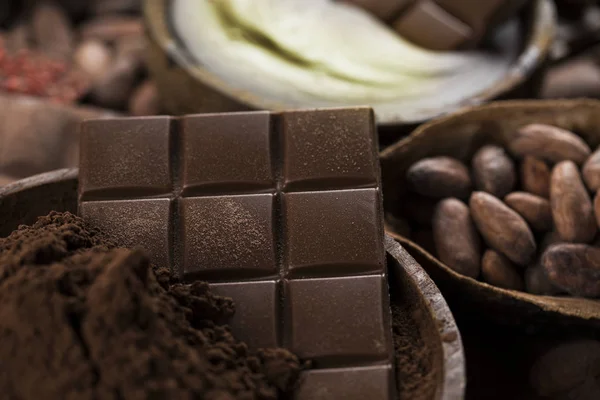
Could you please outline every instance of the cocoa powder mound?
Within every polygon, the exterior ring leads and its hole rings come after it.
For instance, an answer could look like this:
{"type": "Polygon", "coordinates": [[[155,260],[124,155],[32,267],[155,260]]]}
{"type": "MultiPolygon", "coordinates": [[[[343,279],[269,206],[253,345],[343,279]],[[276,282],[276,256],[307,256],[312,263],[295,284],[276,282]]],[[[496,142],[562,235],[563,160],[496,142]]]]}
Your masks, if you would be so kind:
{"type": "Polygon", "coordinates": [[[6,238],[0,239],[0,371],[0,392],[5,398],[32,399],[125,399],[200,398],[209,400],[258,399],[274,399],[284,397],[293,390],[302,366],[294,355],[283,349],[266,349],[250,355],[245,344],[236,340],[224,323],[234,312],[233,300],[211,294],[208,284],[202,282],[186,285],[177,282],[167,269],[153,269],[142,250],[119,249],[108,239],[72,214],[53,212],[29,227],[23,226],[6,238]]]}

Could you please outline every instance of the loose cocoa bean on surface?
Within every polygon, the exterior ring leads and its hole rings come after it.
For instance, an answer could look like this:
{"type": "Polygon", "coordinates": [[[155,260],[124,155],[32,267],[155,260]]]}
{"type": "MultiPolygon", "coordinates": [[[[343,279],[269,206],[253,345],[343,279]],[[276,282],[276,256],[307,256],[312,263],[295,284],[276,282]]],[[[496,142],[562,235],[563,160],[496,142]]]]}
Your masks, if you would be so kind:
{"type": "Polygon", "coordinates": [[[62,7],[51,1],[40,1],[35,8],[31,21],[31,28],[34,40],[39,48],[46,53],[51,56],[64,59],[70,58],[74,45],[73,34],[70,22],[62,7]]]}
{"type": "Polygon", "coordinates": [[[544,253],[541,261],[545,271],[549,279],[553,284],[571,294],[576,296],[587,297],[600,297],[600,248],[582,244],[561,243],[550,246],[544,253]]]}
{"type": "Polygon", "coordinates": [[[497,197],[502,198],[513,190],[516,179],[516,175],[514,162],[507,155],[504,149],[498,146],[492,145],[486,145],[479,149],[472,158],[472,167],[474,182],[477,189],[483,191],[487,192],[497,197]]]}
{"type": "Polygon", "coordinates": [[[564,161],[557,164],[552,170],[550,194],[550,199],[554,224],[557,231],[563,241],[578,243],[588,243],[592,241],[597,231],[597,227],[593,210],[592,202],[583,183],[577,167],[572,161],[564,161]]]}
{"type": "Polygon", "coordinates": [[[550,169],[545,162],[532,156],[525,156],[521,164],[521,182],[524,191],[546,198],[549,198],[550,184],[550,169]]]}
{"type": "Polygon", "coordinates": [[[459,200],[454,198],[450,198],[440,201],[435,210],[432,223],[434,240],[437,254],[441,261],[455,271],[463,275],[475,278],[479,275],[480,269],[481,246],[479,237],[473,224],[470,214],[469,209],[466,204],[459,200]]]}
{"type": "Polygon", "coordinates": [[[552,283],[547,276],[544,269],[540,263],[535,263],[526,268],[524,277],[525,279],[525,287],[527,292],[538,295],[556,295],[561,293],[562,291],[554,285],[552,283]]]}
{"type": "Polygon", "coordinates": [[[545,232],[551,230],[553,225],[552,220],[552,213],[550,203],[547,199],[525,192],[512,192],[504,198],[504,202],[511,208],[521,215],[535,231],[545,232]]]}
{"type": "Polygon", "coordinates": [[[439,157],[425,158],[412,165],[407,172],[407,179],[412,189],[417,193],[426,196],[436,198],[455,197],[461,199],[466,199],[471,189],[471,181],[468,169],[461,161],[450,157],[441,156],[439,157]]]}
{"type": "Polygon", "coordinates": [[[600,189],[600,147],[587,159],[582,169],[582,173],[583,177],[588,189],[594,192],[600,189]]]}
{"type": "Polygon", "coordinates": [[[532,232],[524,219],[516,212],[506,205],[499,199],[487,193],[478,191],[472,194],[469,202],[471,214],[476,226],[489,246],[501,253],[518,265],[524,266],[530,263],[536,252],[536,244],[532,232]]]}
{"type": "Polygon", "coordinates": [[[481,274],[484,281],[493,285],[507,289],[519,290],[523,290],[524,286],[523,279],[514,266],[505,256],[493,250],[485,250],[482,260],[481,267],[481,274]]]}
{"type": "Polygon", "coordinates": [[[590,154],[591,150],[584,140],[575,134],[567,130],[554,126],[542,124],[529,124],[519,129],[516,136],[509,142],[508,146],[511,152],[517,156],[522,157],[529,155],[554,163],[560,162],[566,160],[572,161],[580,165],[584,163],[590,154]]]}

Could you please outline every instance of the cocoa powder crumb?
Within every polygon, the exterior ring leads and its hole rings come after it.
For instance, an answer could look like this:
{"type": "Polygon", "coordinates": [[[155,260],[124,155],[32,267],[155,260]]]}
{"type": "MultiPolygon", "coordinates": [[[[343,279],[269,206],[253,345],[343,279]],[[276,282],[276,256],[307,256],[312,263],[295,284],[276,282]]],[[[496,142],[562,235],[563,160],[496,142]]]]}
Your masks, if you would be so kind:
{"type": "Polygon", "coordinates": [[[201,282],[187,285],[177,282],[166,268],[153,268],[142,250],[119,249],[100,232],[88,226],[73,214],[53,212],[30,226],[22,226],[8,237],[0,240],[0,366],[0,391],[6,398],[33,399],[132,399],[163,398],[246,399],[275,399],[292,392],[302,367],[296,356],[283,349],[265,349],[251,355],[244,343],[237,341],[224,323],[234,312],[233,300],[211,294],[208,284],[201,282]]]}

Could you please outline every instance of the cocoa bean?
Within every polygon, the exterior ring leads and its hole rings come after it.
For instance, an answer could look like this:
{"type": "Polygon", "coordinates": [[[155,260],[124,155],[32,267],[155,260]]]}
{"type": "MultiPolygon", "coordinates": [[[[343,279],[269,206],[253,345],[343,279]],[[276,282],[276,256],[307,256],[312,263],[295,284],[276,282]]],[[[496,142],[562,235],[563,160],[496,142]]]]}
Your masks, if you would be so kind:
{"type": "Polygon", "coordinates": [[[417,162],[410,167],[407,173],[407,179],[413,190],[417,193],[426,196],[436,198],[454,197],[462,199],[467,198],[471,189],[471,181],[467,167],[460,161],[450,157],[441,156],[439,157],[425,158],[417,162]]]}
{"type": "Polygon", "coordinates": [[[587,159],[591,152],[590,148],[580,137],[569,131],[558,127],[542,124],[530,124],[519,129],[516,136],[509,143],[509,148],[512,153],[521,157],[529,155],[543,159],[553,163],[557,163],[564,160],[569,160],[581,165],[587,159]]]}
{"type": "Polygon", "coordinates": [[[544,269],[540,263],[536,263],[527,267],[524,274],[526,291],[532,294],[541,295],[557,295],[563,292],[552,283],[547,276],[544,269]]]}
{"type": "Polygon", "coordinates": [[[511,208],[521,215],[535,231],[545,232],[552,229],[552,213],[549,200],[526,192],[512,192],[504,198],[504,202],[511,208]]]}
{"type": "Polygon", "coordinates": [[[552,171],[550,193],[550,199],[552,211],[552,215],[555,227],[561,238],[564,242],[587,243],[593,240],[597,230],[597,227],[595,219],[591,200],[583,183],[577,167],[572,161],[563,161],[556,165],[552,171]]]}
{"type": "Polygon", "coordinates": [[[140,116],[155,115],[159,114],[161,110],[157,88],[153,81],[148,80],[137,87],[130,99],[129,104],[129,111],[132,116],[140,116]]]}
{"type": "Polygon", "coordinates": [[[81,43],[76,50],[74,56],[74,63],[79,66],[81,70],[88,74],[93,82],[98,79],[109,69],[112,62],[112,53],[109,47],[105,45],[102,41],[91,39],[81,43]]]}
{"type": "Polygon", "coordinates": [[[598,248],[583,244],[562,243],[551,246],[544,252],[541,262],[548,277],[551,282],[558,287],[575,296],[588,297],[600,297],[600,248],[598,248]]]}
{"type": "Polygon", "coordinates": [[[483,191],[487,192],[497,197],[502,198],[513,190],[516,179],[515,167],[513,162],[506,154],[504,150],[500,147],[492,145],[486,145],[477,151],[473,157],[472,162],[472,167],[474,182],[477,189],[483,191]]]}
{"type": "Polygon", "coordinates": [[[524,219],[516,212],[506,205],[496,197],[484,192],[475,192],[471,195],[469,203],[472,217],[475,224],[489,246],[501,253],[518,265],[525,266],[532,260],[536,252],[536,244],[532,232],[524,219]]]}
{"type": "Polygon", "coordinates": [[[463,275],[475,278],[479,275],[480,269],[480,240],[472,221],[469,210],[466,204],[459,200],[454,198],[451,198],[440,201],[435,210],[432,224],[434,241],[437,254],[440,260],[449,267],[455,271],[463,275]]]}
{"type": "Polygon", "coordinates": [[[495,286],[507,289],[519,290],[523,290],[524,286],[523,279],[517,271],[514,265],[503,255],[493,250],[488,249],[485,252],[482,259],[481,268],[481,273],[483,281],[495,286]]]}
{"type": "Polygon", "coordinates": [[[550,169],[545,162],[532,156],[525,156],[521,165],[521,181],[524,191],[546,198],[549,198],[550,183],[550,169]]]}
{"type": "Polygon", "coordinates": [[[35,7],[31,21],[31,28],[34,39],[39,49],[51,56],[63,59],[70,59],[73,49],[73,34],[69,19],[61,7],[50,1],[42,1],[35,7]]]}
{"type": "Polygon", "coordinates": [[[588,158],[584,165],[582,169],[582,175],[587,187],[590,191],[595,192],[600,188],[600,147],[588,158]]]}

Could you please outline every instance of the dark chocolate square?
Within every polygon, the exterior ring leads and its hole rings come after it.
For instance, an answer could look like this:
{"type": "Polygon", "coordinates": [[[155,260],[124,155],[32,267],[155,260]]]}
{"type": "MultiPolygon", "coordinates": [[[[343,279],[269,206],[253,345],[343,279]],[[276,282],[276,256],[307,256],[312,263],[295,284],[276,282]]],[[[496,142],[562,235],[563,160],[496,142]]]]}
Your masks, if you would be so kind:
{"type": "Polygon", "coordinates": [[[304,371],[301,377],[300,384],[295,393],[294,400],[328,400],[333,399],[356,400],[386,400],[394,398],[393,393],[394,388],[391,365],[380,365],[378,366],[313,370],[304,371]]]}
{"type": "Polygon", "coordinates": [[[249,282],[215,283],[210,285],[212,291],[218,295],[232,297],[235,303],[235,313],[230,323],[232,332],[238,340],[245,341],[251,350],[255,350],[259,348],[275,347],[279,346],[278,339],[279,305],[278,285],[276,281],[251,281],[249,282]]]}
{"type": "Polygon", "coordinates": [[[183,272],[198,277],[222,280],[233,277],[237,278],[274,275],[277,271],[276,265],[273,218],[274,194],[251,194],[253,195],[215,196],[184,198],[180,200],[181,238],[183,245],[183,272]]]}
{"type": "Polygon", "coordinates": [[[331,362],[335,363],[369,361],[387,358],[388,351],[386,331],[387,327],[384,318],[384,312],[389,312],[388,305],[383,301],[388,289],[381,275],[295,280],[287,282],[286,293],[287,328],[284,344],[301,358],[314,359],[317,366],[331,362]]]}
{"type": "Polygon", "coordinates": [[[168,196],[171,189],[170,156],[170,137],[171,117],[149,117],[147,118],[127,118],[85,121],[82,125],[79,183],[79,193],[85,197],[93,196],[108,197],[117,194],[121,197],[163,195],[168,196]]]}
{"type": "Polygon", "coordinates": [[[286,243],[285,247],[287,267],[291,276],[309,276],[315,274],[339,275],[362,272],[382,272],[384,267],[383,230],[381,223],[379,194],[377,189],[354,189],[356,190],[284,193],[283,208],[286,243]]]}
{"type": "Polygon", "coordinates": [[[135,200],[94,201],[81,203],[79,212],[82,217],[93,226],[110,234],[122,247],[132,247],[139,246],[144,248],[149,255],[152,263],[157,266],[171,267],[170,260],[169,230],[170,218],[170,199],[137,199],[135,200]]]}
{"type": "Polygon", "coordinates": [[[228,192],[274,188],[275,183],[271,161],[271,121],[269,112],[198,115],[184,117],[181,122],[182,145],[183,181],[184,195],[192,194],[207,190],[222,190],[228,192]]]}
{"type": "Polygon", "coordinates": [[[311,190],[366,186],[375,186],[378,173],[377,156],[375,152],[377,148],[373,114],[370,108],[356,108],[354,109],[339,109],[286,112],[281,115],[281,126],[283,137],[283,174],[285,190],[311,190]]]}

